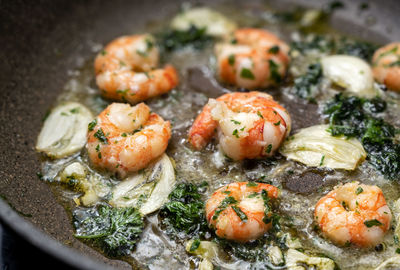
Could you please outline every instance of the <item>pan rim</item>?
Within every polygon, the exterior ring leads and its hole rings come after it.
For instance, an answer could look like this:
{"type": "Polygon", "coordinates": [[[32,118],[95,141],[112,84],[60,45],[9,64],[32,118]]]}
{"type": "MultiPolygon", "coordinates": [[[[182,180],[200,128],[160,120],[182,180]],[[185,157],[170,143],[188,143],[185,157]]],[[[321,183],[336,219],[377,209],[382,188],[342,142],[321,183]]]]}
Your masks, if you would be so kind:
{"type": "Polygon", "coordinates": [[[22,217],[17,213],[2,199],[0,199],[0,221],[6,225],[11,230],[38,249],[70,266],[77,268],[75,269],[96,270],[114,270],[115,268],[99,262],[81,253],[76,251],[72,248],[64,245],[60,242],[52,238],[47,234],[38,229],[36,226],[22,217]]]}

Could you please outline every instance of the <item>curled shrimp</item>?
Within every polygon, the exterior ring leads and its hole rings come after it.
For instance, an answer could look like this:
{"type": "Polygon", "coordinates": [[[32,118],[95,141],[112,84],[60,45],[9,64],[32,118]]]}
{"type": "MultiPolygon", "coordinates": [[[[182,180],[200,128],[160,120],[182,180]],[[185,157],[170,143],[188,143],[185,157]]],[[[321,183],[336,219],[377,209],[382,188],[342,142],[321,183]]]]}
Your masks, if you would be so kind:
{"type": "Polygon", "coordinates": [[[280,82],[286,73],[289,60],[288,54],[289,48],[287,44],[271,33],[265,30],[250,28],[243,28],[234,31],[234,44],[231,42],[217,44],[215,48],[217,59],[218,76],[221,81],[237,86],[251,89],[259,87],[266,87],[280,82]]]}
{"type": "Polygon", "coordinates": [[[241,242],[245,242],[259,238],[271,228],[271,209],[269,203],[269,199],[276,199],[279,194],[279,190],[274,186],[262,183],[246,182],[236,182],[220,188],[214,192],[206,204],[205,210],[208,223],[214,229],[218,237],[224,238],[241,242]]]}
{"type": "Polygon", "coordinates": [[[198,150],[202,149],[211,139],[214,135],[216,130],[218,131],[219,142],[222,149],[230,158],[237,160],[248,158],[250,159],[263,157],[272,156],[281,144],[290,131],[291,124],[291,120],[287,111],[281,106],[268,94],[254,91],[247,93],[230,93],[223,95],[216,99],[210,99],[207,105],[205,105],[202,111],[195,120],[189,132],[189,142],[198,150]]]}
{"type": "Polygon", "coordinates": [[[164,121],[159,115],[150,112],[150,108],[143,103],[137,105],[132,107],[128,104],[116,103],[112,103],[102,112],[98,116],[94,121],[89,124],[89,128],[87,148],[90,160],[95,166],[106,169],[112,172],[117,172],[120,176],[124,176],[129,172],[135,172],[146,167],[152,161],[163,154],[167,147],[171,134],[171,127],[169,121],[164,121]]]}
{"type": "Polygon", "coordinates": [[[386,85],[390,89],[396,91],[400,91],[400,43],[399,42],[395,43],[391,43],[379,49],[374,53],[372,61],[373,65],[372,69],[374,77],[377,81],[386,85]]]}
{"type": "Polygon", "coordinates": [[[376,186],[361,184],[357,182],[351,182],[337,187],[319,200],[315,208],[315,218],[323,234],[333,242],[339,245],[345,245],[352,244],[362,247],[369,247],[374,246],[382,241],[384,235],[390,227],[392,216],[381,189],[376,186]]]}
{"type": "Polygon", "coordinates": [[[120,37],[114,40],[106,46],[104,50],[97,55],[95,62],[96,82],[103,96],[110,99],[126,101],[133,104],[164,93],[168,92],[178,84],[178,78],[177,71],[171,65],[167,65],[163,68],[156,69],[159,61],[159,50],[155,45],[154,38],[150,35],[133,35],[120,37]]]}

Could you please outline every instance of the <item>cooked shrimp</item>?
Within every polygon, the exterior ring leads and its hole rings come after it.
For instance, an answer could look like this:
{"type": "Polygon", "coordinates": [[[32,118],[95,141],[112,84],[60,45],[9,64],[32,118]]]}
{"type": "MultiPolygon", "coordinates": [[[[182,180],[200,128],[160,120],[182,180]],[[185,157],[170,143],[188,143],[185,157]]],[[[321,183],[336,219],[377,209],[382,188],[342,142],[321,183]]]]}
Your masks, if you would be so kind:
{"type": "Polygon", "coordinates": [[[202,149],[212,138],[216,130],[218,131],[219,141],[222,150],[231,158],[236,160],[257,158],[271,156],[276,151],[290,131],[291,124],[291,120],[287,111],[281,106],[268,94],[254,91],[247,93],[232,93],[226,94],[216,99],[210,99],[194,122],[189,132],[189,142],[198,150],[202,149]]]}
{"type": "Polygon", "coordinates": [[[369,247],[374,246],[382,241],[384,235],[390,227],[392,216],[381,189],[376,186],[361,184],[357,182],[353,182],[335,187],[335,189],[319,200],[315,208],[315,218],[323,234],[330,239],[336,244],[341,245],[353,244],[362,247],[369,247]]]}
{"type": "Polygon", "coordinates": [[[400,42],[395,43],[391,43],[379,49],[374,53],[372,61],[373,65],[373,72],[375,79],[379,82],[384,84],[391,90],[400,91],[400,42]]]}
{"type": "Polygon", "coordinates": [[[101,53],[99,53],[95,61],[96,82],[103,96],[112,99],[126,101],[130,103],[136,103],[161,94],[168,92],[178,84],[178,77],[177,72],[174,67],[168,65],[161,69],[156,69],[159,61],[159,53],[158,49],[154,44],[154,38],[150,35],[134,35],[120,37],[109,43],[101,53]]]}
{"type": "Polygon", "coordinates": [[[117,172],[120,176],[124,176],[129,172],[134,172],[144,168],[152,161],[163,154],[167,147],[171,132],[170,122],[163,120],[159,115],[150,112],[150,108],[142,102],[132,108],[129,104],[111,103],[97,118],[97,119],[89,124],[89,128],[87,148],[91,162],[95,165],[113,172],[117,172]]]}
{"type": "Polygon", "coordinates": [[[269,203],[269,199],[274,199],[278,197],[279,191],[276,187],[268,184],[249,182],[236,182],[220,188],[214,192],[206,204],[206,218],[210,226],[215,229],[217,236],[228,239],[244,242],[257,239],[269,230],[271,226],[271,209],[269,203]]]}
{"type": "Polygon", "coordinates": [[[217,58],[218,76],[224,82],[241,87],[249,88],[266,87],[280,82],[286,73],[289,60],[288,54],[289,48],[287,44],[271,33],[265,30],[250,28],[243,28],[235,31],[234,36],[234,45],[233,42],[217,44],[215,50],[217,58]]]}

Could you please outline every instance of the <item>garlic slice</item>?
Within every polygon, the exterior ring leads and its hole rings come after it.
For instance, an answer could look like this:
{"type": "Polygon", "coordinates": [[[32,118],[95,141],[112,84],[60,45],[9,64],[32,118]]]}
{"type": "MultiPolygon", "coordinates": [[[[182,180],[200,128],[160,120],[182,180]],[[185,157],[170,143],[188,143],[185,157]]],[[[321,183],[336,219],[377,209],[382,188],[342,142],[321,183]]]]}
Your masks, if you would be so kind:
{"type": "Polygon", "coordinates": [[[74,102],[70,102],[58,106],[52,110],[50,114],[45,121],[42,129],[38,137],[36,148],[38,151],[46,153],[49,157],[58,158],[62,158],[78,151],[85,145],[88,126],[88,123],[93,119],[93,115],[86,107],[79,103],[74,102]]]}
{"type": "Polygon", "coordinates": [[[204,7],[199,7],[190,9],[189,9],[181,13],[174,17],[171,23],[171,28],[178,30],[187,30],[193,25],[199,28],[206,28],[205,32],[209,35],[217,37],[222,37],[227,35],[233,32],[237,27],[236,23],[232,21],[220,13],[211,9],[204,7]]]}
{"type": "Polygon", "coordinates": [[[327,130],[329,125],[316,125],[301,130],[296,134],[290,137],[284,142],[283,146],[280,150],[281,154],[290,159],[295,160],[309,166],[319,167],[325,167],[349,170],[354,170],[366,157],[366,153],[360,142],[354,138],[349,139],[344,136],[332,136],[327,130]]]}
{"type": "Polygon", "coordinates": [[[349,92],[361,97],[365,97],[370,98],[376,96],[376,91],[374,88],[374,81],[372,71],[369,65],[363,60],[357,57],[345,55],[332,55],[330,56],[326,56],[321,59],[321,62],[324,76],[326,77],[336,84],[344,88],[349,92]]]}
{"type": "Polygon", "coordinates": [[[170,159],[166,154],[163,154],[161,158],[143,172],[138,172],[137,174],[133,175],[122,181],[113,188],[112,193],[112,199],[108,202],[115,207],[137,207],[142,215],[147,215],[159,209],[166,201],[170,193],[173,190],[175,182],[175,173],[174,168],[170,159]]]}

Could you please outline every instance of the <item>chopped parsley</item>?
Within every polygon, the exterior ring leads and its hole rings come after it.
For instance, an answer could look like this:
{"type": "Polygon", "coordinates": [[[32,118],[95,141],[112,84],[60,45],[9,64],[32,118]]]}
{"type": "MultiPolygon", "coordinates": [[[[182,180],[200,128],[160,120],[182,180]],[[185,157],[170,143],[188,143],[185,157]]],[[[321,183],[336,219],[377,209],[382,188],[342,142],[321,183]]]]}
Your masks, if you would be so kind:
{"type": "Polygon", "coordinates": [[[247,221],[248,218],[246,214],[238,207],[233,205],[232,207],[231,205],[231,207],[238,216],[242,221],[247,221]]]}
{"type": "Polygon", "coordinates": [[[307,71],[305,74],[298,77],[294,80],[294,93],[301,98],[312,100],[314,97],[317,91],[317,86],[320,82],[322,77],[322,68],[320,63],[315,63],[317,64],[312,64],[308,66],[307,71]]]}
{"type": "Polygon", "coordinates": [[[325,156],[324,154],[321,158],[321,160],[319,166],[322,166],[324,162],[325,156]]]}
{"type": "Polygon", "coordinates": [[[105,135],[102,129],[100,128],[99,128],[94,135],[94,137],[98,139],[101,142],[105,144],[108,144],[108,140],[105,135]]]}
{"type": "Polygon", "coordinates": [[[189,251],[192,252],[193,252],[198,249],[201,243],[201,242],[198,238],[194,240],[191,245],[189,251]]]}
{"type": "Polygon", "coordinates": [[[79,113],[80,110],[79,107],[77,107],[70,110],[70,112],[74,114],[79,113]]]}
{"type": "Polygon", "coordinates": [[[241,123],[241,122],[234,120],[232,120],[230,121],[237,125],[240,125],[241,123]]]}
{"type": "Polygon", "coordinates": [[[266,153],[270,153],[272,149],[272,144],[269,144],[266,149],[266,153]]]}
{"type": "Polygon", "coordinates": [[[235,61],[235,55],[231,54],[230,56],[229,54],[228,61],[229,65],[232,66],[234,65],[235,61]]]}
{"type": "Polygon", "coordinates": [[[89,131],[93,131],[94,128],[97,124],[97,120],[95,119],[88,124],[88,129],[89,131]]]}
{"type": "Polygon", "coordinates": [[[264,118],[261,112],[259,111],[257,111],[257,115],[261,118],[263,119],[264,118]]]}
{"type": "Polygon", "coordinates": [[[274,123],[275,126],[279,126],[281,123],[280,119],[278,122],[274,123]]]}
{"type": "Polygon", "coordinates": [[[364,222],[365,226],[367,226],[369,228],[375,226],[379,226],[384,225],[381,222],[376,219],[372,219],[374,220],[368,220],[364,222]]]}
{"type": "Polygon", "coordinates": [[[255,187],[259,185],[255,182],[250,181],[251,182],[249,182],[245,185],[248,187],[255,187]]]}
{"type": "Polygon", "coordinates": [[[122,133],[121,136],[123,137],[127,137],[127,134],[126,133],[122,133]]]}
{"type": "Polygon", "coordinates": [[[236,129],[235,129],[232,134],[234,136],[237,138],[239,138],[238,130],[236,129]]]}
{"type": "Polygon", "coordinates": [[[247,68],[242,68],[240,73],[240,77],[247,79],[254,80],[255,78],[255,77],[251,70],[247,68]]]}
{"type": "Polygon", "coordinates": [[[272,47],[267,51],[272,54],[276,54],[279,53],[280,50],[279,45],[278,47],[277,45],[272,47]]]}
{"type": "Polygon", "coordinates": [[[360,194],[364,191],[362,187],[358,187],[355,192],[356,195],[359,195],[360,194]]]}
{"type": "Polygon", "coordinates": [[[237,202],[237,201],[234,197],[230,196],[226,196],[228,197],[225,197],[217,208],[212,218],[214,220],[216,220],[220,214],[222,212],[230,205],[238,203],[237,202]]]}
{"type": "Polygon", "coordinates": [[[279,65],[272,60],[268,60],[269,64],[270,74],[270,78],[276,83],[280,83],[282,80],[282,78],[279,72],[279,65]]]}

